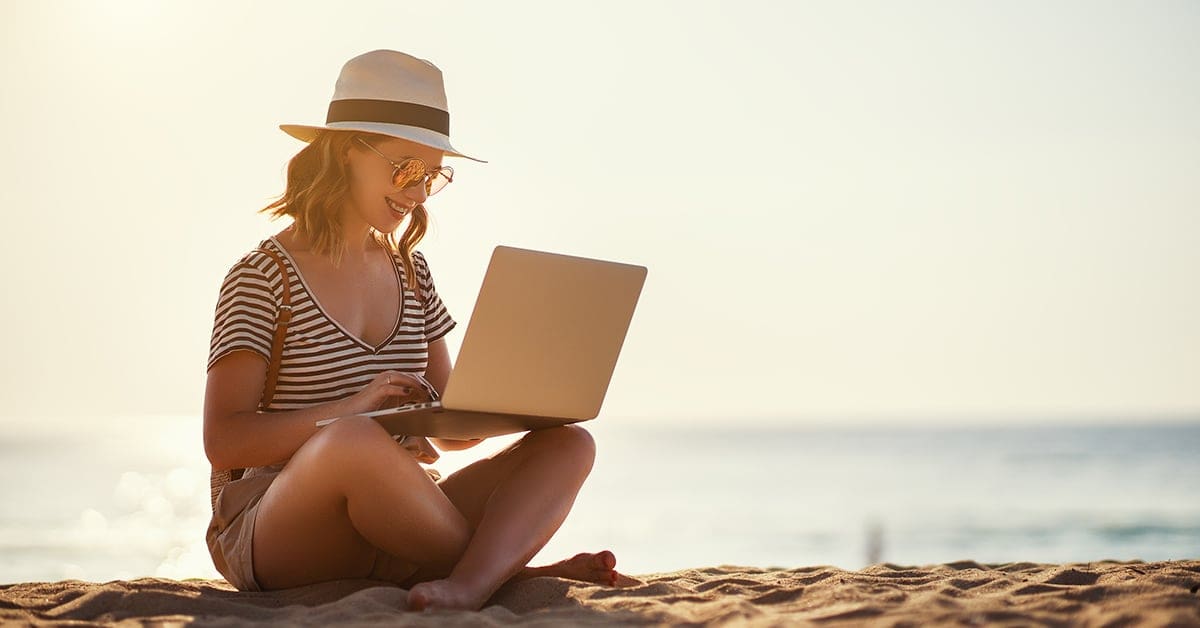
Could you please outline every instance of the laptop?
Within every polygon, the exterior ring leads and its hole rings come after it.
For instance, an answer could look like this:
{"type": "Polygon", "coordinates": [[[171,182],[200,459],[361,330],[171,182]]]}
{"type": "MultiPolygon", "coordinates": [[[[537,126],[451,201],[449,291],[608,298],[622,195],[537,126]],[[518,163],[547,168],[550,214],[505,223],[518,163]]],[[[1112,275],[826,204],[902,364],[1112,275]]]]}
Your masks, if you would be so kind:
{"type": "MultiPolygon", "coordinates": [[[[585,421],[598,416],[647,273],[643,266],[498,245],[494,250],[443,397],[436,401],[411,404],[362,414],[378,421],[393,435],[413,435],[460,439],[482,438],[585,421]]],[[[318,428],[338,419],[317,420],[318,428]]]]}

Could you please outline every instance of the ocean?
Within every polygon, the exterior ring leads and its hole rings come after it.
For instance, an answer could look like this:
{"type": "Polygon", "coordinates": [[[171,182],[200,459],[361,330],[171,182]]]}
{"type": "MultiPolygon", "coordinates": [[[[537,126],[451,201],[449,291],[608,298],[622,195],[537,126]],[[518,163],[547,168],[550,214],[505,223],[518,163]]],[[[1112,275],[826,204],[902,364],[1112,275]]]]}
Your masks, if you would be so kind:
{"type": "MultiPolygon", "coordinates": [[[[1139,559],[1149,561],[1200,557],[1200,423],[983,427],[816,427],[746,424],[733,429],[701,424],[646,425],[605,416],[588,425],[598,444],[597,461],[566,522],[532,563],[542,564],[583,551],[613,550],[621,572],[643,574],[714,565],[781,567],[830,565],[853,570],[877,562],[917,565],[965,560],[981,562],[1074,562],[1139,559]]],[[[197,418],[159,417],[112,422],[80,422],[69,430],[48,428],[0,437],[0,583],[71,579],[103,581],[151,576],[174,578],[217,578],[202,538],[209,518],[208,475],[197,418]]],[[[446,453],[435,467],[447,474],[515,441],[516,436],[493,438],[470,450],[446,453]]]]}

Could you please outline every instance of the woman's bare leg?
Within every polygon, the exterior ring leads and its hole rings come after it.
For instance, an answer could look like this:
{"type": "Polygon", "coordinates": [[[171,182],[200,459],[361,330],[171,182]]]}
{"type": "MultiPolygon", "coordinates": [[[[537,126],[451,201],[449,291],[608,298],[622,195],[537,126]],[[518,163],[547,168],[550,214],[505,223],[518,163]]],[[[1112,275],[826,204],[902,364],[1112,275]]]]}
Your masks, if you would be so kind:
{"type": "MultiPolygon", "coordinates": [[[[512,443],[505,449],[470,465],[441,480],[438,485],[466,518],[473,532],[477,529],[488,501],[498,485],[527,454],[537,449],[527,444],[522,446],[523,440],[512,443]]],[[[611,585],[621,582],[625,584],[636,582],[615,572],[616,558],[612,551],[605,550],[597,553],[586,552],[540,567],[526,566],[508,581],[513,582],[534,577],[550,576],[611,585]]],[[[401,583],[407,589],[418,583],[445,578],[451,570],[439,572],[427,569],[422,569],[401,583]]]]}
{"type": "MultiPolygon", "coordinates": [[[[525,566],[506,583],[513,583],[536,577],[555,577],[612,586],[631,586],[645,583],[615,571],[616,561],[615,555],[611,551],[605,550],[600,552],[585,552],[544,566],[525,566]]],[[[388,581],[407,589],[421,582],[439,579],[445,576],[434,576],[419,568],[414,574],[410,566],[389,556],[378,556],[375,568],[368,577],[372,579],[388,581]]]]}
{"type": "Polygon", "coordinates": [[[468,522],[407,451],[397,445],[380,425],[369,418],[349,417],[329,425],[302,446],[266,492],[257,513],[252,546],[254,569],[259,585],[267,589],[288,588],[332,579],[368,577],[379,549],[409,563],[450,570],[460,559],[471,536],[468,522]]]}
{"type": "MultiPolygon", "coordinates": [[[[524,566],[549,540],[565,519],[594,461],[595,445],[591,435],[581,426],[568,425],[531,432],[509,448],[490,458],[476,463],[443,480],[440,487],[468,521],[477,523],[461,558],[444,578],[416,583],[410,587],[409,609],[441,608],[478,609],[505,582],[522,573],[524,566]]],[[[609,558],[595,554],[603,564],[609,558]]]]}
{"type": "MultiPolygon", "coordinates": [[[[450,573],[465,549],[467,536],[454,541],[455,520],[467,512],[466,535],[476,530],[487,502],[500,480],[529,453],[538,449],[523,440],[442,480],[439,491],[412,459],[370,420],[344,419],[328,427],[302,447],[264,496],[256,522],[254,546],[255,572],[260,585],[269,590],[334,579],[373,577],[392,580],[408,588],[417,582],[441,578],[450,573]],[[448,499],[457,512],[423,517],[413,502],[436,503],[448,499]],[[395,578],[373,571],[380,549],[386,551],[401,575],[395,578]],[[391,525],[408,517],[426,521],[403,524],[404,533],[394,532],[391,525]],[[413,553],[429,543],[431,534],[435,555],[413,553]],[[367,477],[383,482],[385,486],[374,488],[363,485],[367,477]],[[425,566],[410,578],[411,568],[424,560],[425,566]],[[356,502],[357,521],[351,514],[351,500],[356,502]],[[400,492],[391,498],[381,500],[377,495],[400,492]],[[357,491],[343,491],[347,479],[357,491]],[[362,532],[355,525],[364,524],[362,532]]],[[[612,584],[623,578],[615,572],[615,556],[606,552],[581,554],[544,567],[523,567],[510,581],[540,576],[552,576],[612,584]]]]}

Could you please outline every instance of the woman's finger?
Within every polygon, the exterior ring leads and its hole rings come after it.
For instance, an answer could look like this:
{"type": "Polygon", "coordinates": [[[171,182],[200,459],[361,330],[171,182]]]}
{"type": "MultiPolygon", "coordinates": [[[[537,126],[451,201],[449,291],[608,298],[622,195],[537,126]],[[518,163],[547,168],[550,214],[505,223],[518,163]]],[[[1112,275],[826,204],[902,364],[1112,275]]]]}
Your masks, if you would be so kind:
{"type": "Polygon", "coordinates": [[[425,378],[418,374],[398,371],[386,371],[375,378],[373,384],[378,382],[376,390],[386,398],[395,396],[406,397],[412,397],[411,401],[430,401],[438,399],[440,395],[437,391],[425,378]]]}
{"type": "Polygon", "coordinates": [[[394,372],[385,372],[376,377],[374,381],[381,383],[382,386],[387,387],[401,386],[410,385],[404,373],[394,372]]]}
{"type": "Polygon", "coordinates": [[[406,382],[415,389],[423,390],[431,396],[437,395],[436,390],[428,380],[418,374],[410,373],[396,372],[390,374],[384,382],[393,385],[400,384],[406,382]]]}
{"type": "Polygon", "coordinates": [[[418,384],[422,378],[418,375],[411,373],[396,371],[386,371],[379,376],[384,379],[385,383],[392,384],[400,384],[406,382],[412,385],[418,384]]]}
{"type": "Polygon", "coordinates": [[[384,392],[390,395],[403,394],[411,394],[415,389],[411,386],[404,384],[392,383],[394,384],[386,384],[380,389],[384,392]]]}

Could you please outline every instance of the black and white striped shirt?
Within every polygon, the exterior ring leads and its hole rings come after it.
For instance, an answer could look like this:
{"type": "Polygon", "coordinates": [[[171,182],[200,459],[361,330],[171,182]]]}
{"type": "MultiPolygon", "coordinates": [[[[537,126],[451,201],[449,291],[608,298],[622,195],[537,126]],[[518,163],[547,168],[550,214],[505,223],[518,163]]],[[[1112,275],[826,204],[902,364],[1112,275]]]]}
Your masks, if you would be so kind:
{"type": "MultiPolygon", "coordinates": [[[[379,346],[373,347],[351,334],[329,316],[313,297],[290,255],[272,236],[259,245],[280,254],[287,267],[293,313],[285,338],[275,394],[266,411],[293,410],[345,398],[360,390],[382,371],[393,370],[424,374],[428,363],[428,344],[444,336],[456,325],[437,293],[426,260],[420,252],[413,251],[413,262],[424,301],[420,303],[409,286],[399,254],[392,255],[398,281],[404,286],[401,313],[391,335],[379,346]]],[[[216,308],[208,365],[209,370],[219,360],[235,350],[253,351],[269,362],[276,312],[282,297],[282,279],[275,259],[260,251],[251,251],[235,264],[224,279],[216,308]]]]}

